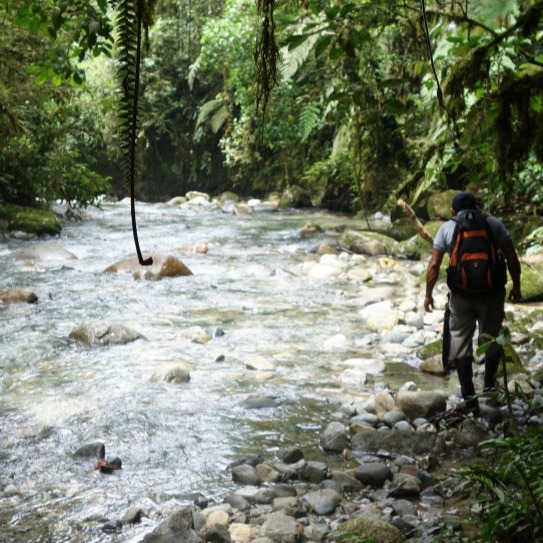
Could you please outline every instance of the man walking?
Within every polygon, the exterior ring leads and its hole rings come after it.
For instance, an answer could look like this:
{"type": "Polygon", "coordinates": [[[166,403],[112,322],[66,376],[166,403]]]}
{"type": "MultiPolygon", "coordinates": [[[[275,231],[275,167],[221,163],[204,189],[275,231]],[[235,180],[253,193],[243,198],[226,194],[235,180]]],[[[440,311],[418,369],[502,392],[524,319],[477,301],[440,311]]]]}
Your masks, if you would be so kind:
{"type": "MultiPolygon", "coordinates": [[[[508,298],[513,303],[521,301],[520,277],[521,273],[519,260],[508,231],[500,220],[490,216],[486,217],[480,213],[474,196],[468,192],[460,192],[453,197],[451,206],[452,218],[441,225],[435,237],[431,257],[427,268],[425,310],[430,311],[434,308],[433,290],[438,278],[441,263],[445,252],[449,254],[451,265],[448,270],[450,325],[450,347],[448,359],[450,367],[456,368],[466,411],[478,413],[478,402],[473,383],[473,340],[477,323],[479,328],[479,336],[486,334],[496,338],[499,334],[504,316],[505,282],[505,269],[499,278],[492,275],[499,266],[498,255],[492,254],[494,250],[504,255],[512,282],[512,288],[508,298]],[[485,265],[487,270],[483,275],[477,276],[485,265]]],[[[495,344],[485,354],[484,390],[495,388],[500,352],[495,344]]]]}

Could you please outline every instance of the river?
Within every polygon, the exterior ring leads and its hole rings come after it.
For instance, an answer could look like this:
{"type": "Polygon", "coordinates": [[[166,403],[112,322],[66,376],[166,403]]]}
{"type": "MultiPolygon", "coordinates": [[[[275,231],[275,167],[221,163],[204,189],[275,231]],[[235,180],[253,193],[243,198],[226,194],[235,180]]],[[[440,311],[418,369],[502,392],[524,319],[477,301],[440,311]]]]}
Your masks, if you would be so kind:
{"type": "MultiPolygon", "coordinates": [[[[105,267],[134,254],[128,203],[123,201],[91,209],[87,221],[66,223],[59,238],[47,241],[11,239],[0,244],[0,291],[12,287],[29,288],[38,295],[39,303],[0,306],[0,512],[0,540],[8,542],[139,541],[155,524],[157,514],[197,493],[216,500],[233,487],[227,465],[245,452],[273,453],[290,444],[303,446],[308,457],[319,458],[318,435],[328,421],[341,418],[339,403],[371,393],[375,386],[396,386],[406,379],[417,380],[421,386],[442,386],[441,380],[425,377],[415,370],[415,352],[381,350],[378,332],[365,330],[359,312],[372,284],[346,278],[345,274],[321,279],[305,272],[318,259],[313,250],[324,241],[335,243],[337,229],[362,227],[362,221],[317,211],[282,211],[236,215],[215,210],[190,211],[164,204],[137,204],[141,249],[177,255],[193,272],[192,276],[154,281],[136,280],[129,274],[104,274],[105,267]],[[89,319],[120,323],[142,333],[146,339],[119,346],[85,347],[69,339],[71,329],[89,319]],[[97,441],[105,443],[107,457],[120,457],[123,469],[107,476],[94,469],[94,462],[72,456],[80,446],[97,441]],[[102,532],[103,518],[118,519],[131,507],[138,505],[152,512],[141,524],[110,534],[102,532]],[[357,381],[352,359],[363,358],[386,360],[388,372],[365,383],[357,381]],[[51,245],[50,257],[36,263],[9,258],[18,249],[44,243],[51,245]],[[180,385],[153,380],[153,375],[174,364],[189,368],[190,382],[180,385]],[[246,410],[239,404],[251,396],[275,397],[277,407],[246,410]],[[202,344],[191,340],[195,326],[211,332],[212,340],[202,344]],[[316,236],[301,237],[300,228],[309,223],[318,224],[323,230],[316,236]],[[270,371],[250,369],[255,358],[271,365],[270,371]],[[74,254],[76,259],[56,258],[55,247],[74,254]],[[207,254],[194,252],[195,244],[206,244],[207,254]]],[[[368,257],[360,264],[374,270],[375,288],[386,288],[394,300],[420,305],[418,279],[424,263],[401,261],[393,271],[378,268],[378,257],[368,257]]]]}

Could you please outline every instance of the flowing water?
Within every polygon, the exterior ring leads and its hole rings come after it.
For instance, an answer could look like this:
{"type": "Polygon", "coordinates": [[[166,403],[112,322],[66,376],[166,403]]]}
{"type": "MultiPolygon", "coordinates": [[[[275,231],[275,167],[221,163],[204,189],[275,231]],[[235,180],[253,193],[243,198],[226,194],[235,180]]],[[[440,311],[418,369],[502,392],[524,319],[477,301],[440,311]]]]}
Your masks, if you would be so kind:
{"type": "MultiPolygon", "coordinates": [[[[8,240],[0,245],[0,291],[12,287],[29,288],[37,294],[39,303],[0,306],[0,541],[53,541],[139,541],[154,526],[153,512],[168,510],[196,492],[214,500],[233,488],[227,464],[247,452],[258,452],[270,458],[283,446],[300,445],[308,457],[319,457],[318,434],[329,421],[340,417],[339,402],[368,394],[379,380],[384,385],[407,378],[423,380],[423,386],[434,385],[410,368],[414,354],[405,353],[395,356],[379,351],[374,332],[364,331],[358,312],[370,287],[342,276],[325,280],[310,278],[303,268],[316,259],[313,248],[322,241],[336,242],[332,232],[341,226],[361,227],[354,219],[317,212],[284,212],[235,215],[212,211],[187,212],[165,204],[137,204],[142,249],[177,255],[194,272],[192,276],[154,281],[136,280],[129,274],[104,274],[105,267],[134,254],[128,204],[121,202],[93,210],[88,220],[66,224],[60,238],[48,241],[48,258],[39,261],[13,260],[14,251],[45,242],[8,240]],[[126,345],[87,347],[69,340],[70,330],[89,319],[119,323],[138,331],[146,337],[126,345]],[[342,361],[364,357],[388,360],[389,370],[366,385],[344,379],[342,361]],[[105,444],[107,457],[121,457],[123,469],[108,476],[95,470],[93,461],[72,456],[80,446],[98,441],[105,444]],[[110,535],[102,531],[103,518],[118,519],[132,506],[144,506],[151,514],[143,523],[110,535]],[[174,364],[189,368],[190,382],[176,385],[152,377],[174,364]],[[239,404],[251,396],[275,397],[277,407],[247,410],[239,404]],[[316,238],[299,236],[300,228],[311,221],[325,230],[316,238]],[[208,343],[192,342],[195,326],[210,331],[212,338],[208,343]],[[273,364],[273,371],[252,371],[248,366],[257,357],[273,364]],[[198,243],[207,243],[208,254],[198,254],[191,249],[198,243]],[[75,254],[73,260],[58,255],[58,248],[75,254]],[[347,341],[333,343],[340,333],[347,341]]],[[[381,284],[397,300],[408,297],[419,304],[417,285],[421,264],[402,262],[400,272],[382,274],[381,284]]],[[[367,258],[362,265],[375,267],[377,258],[367,258]]]]}

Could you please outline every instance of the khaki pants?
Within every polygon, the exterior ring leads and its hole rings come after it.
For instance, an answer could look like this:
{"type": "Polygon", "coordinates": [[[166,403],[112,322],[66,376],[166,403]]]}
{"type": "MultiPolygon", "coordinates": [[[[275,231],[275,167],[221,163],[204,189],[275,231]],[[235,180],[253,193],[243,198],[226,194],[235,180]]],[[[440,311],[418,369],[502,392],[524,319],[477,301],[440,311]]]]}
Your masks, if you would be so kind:
{"type": "MultiPolygon", "coordinates": [[[[480,337],[485,333],[493,337],[498,337],[504,318],[504,306],[505,290],[501,289],[495,292],[476,295],[456,292],[451,292],[449,301],[450,315],[450,342],[449,361],[452,366],[457,368],[463,397],[466,398],[474,395],[472,380],[473,342],[475,332],[478,324],[478,340],[479,344],[487,343],[488,339],[480,337]]],[[[499,350],[497,346],[492,346],[485,354],[485,377],[484,384],[485,388],[494,387],[499,361],[499,350]]]]}

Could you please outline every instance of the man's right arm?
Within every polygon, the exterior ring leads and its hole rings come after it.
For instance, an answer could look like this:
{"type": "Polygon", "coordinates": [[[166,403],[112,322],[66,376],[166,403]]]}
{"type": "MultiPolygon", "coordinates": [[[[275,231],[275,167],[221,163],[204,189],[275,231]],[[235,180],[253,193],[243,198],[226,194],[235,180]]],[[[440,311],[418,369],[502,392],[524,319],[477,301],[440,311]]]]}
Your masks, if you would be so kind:
{"type": "Polygon", "coordinates": [[[520,285],[521,268],[518,256],[511,239],[509,238],[501,245],[501,249],[506,259],[507,265],[512,281],[512,288],[508,298],[512,302],[520,302],[522,298],[521,293],[521,283],[520,285]]]}

